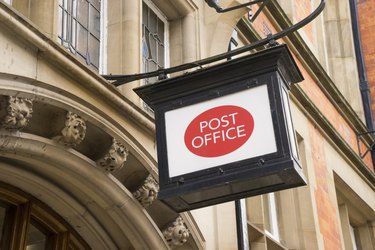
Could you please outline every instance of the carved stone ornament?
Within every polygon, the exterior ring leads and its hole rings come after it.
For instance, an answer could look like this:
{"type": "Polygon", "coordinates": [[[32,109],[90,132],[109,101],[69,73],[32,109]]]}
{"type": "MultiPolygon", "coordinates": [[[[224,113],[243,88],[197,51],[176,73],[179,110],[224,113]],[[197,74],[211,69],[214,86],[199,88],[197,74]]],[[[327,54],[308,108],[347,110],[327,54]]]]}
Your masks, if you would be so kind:
{"type": "Polygon", "coordinates": [[[53,139],[67,146],[76,146],[82,142],[85,137],[86,131],[86,124],[84,120],[76,114],[73,113],[69,111],[66,116],[65,126],[61,132],[62,136],[57,136],[53,139]]]}
{"type": "Polygon", "coordinates": [[[182,218],[181,217],[177,217],[177,219],[173,222],[164,230],[163,229],[163,234],[170,248],[173,249],[178,248],[176,247],[181,246],[187,242],[190,235],[189,231],[184,223],[182,218]]]}
{"type": "Polygon", "coordinates": [[[141,203],[143,207],[147,207],[151,205],[154,200],[156,200],[158,192],[159,192],[159,186],[155,179],[150,175],[146,178],[146,179],[141,187],[133,193],[133,196],[141,203]]]}
{"type": "Polygon", "coordinates": [[[28,124],[33,112],[32,107],[33,109],[33,103],[31,99],[18,97],[8,96],[1,106],[0,109],[1,126],[7,129],[17,129],[17,130],[25,128],[28,124]]]}
{"type": "Polygon", "coordinates": [[[108,152],[104,157],[97,161],[97,165],[105,171],[108,172],[113,172],[117,170],[121,169],[126,161],[128,154],[129,153],[127,148],[122,144],[113,139],[113,142],[111,147],[108,152]]]}

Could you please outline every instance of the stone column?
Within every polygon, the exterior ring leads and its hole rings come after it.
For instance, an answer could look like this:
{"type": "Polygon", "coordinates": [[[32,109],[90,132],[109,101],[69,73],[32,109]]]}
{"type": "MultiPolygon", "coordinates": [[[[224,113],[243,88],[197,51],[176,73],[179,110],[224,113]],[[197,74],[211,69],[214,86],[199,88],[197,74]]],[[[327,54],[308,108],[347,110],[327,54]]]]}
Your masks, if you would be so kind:
{"type": "MultiPolygon", "coordinates": [[[[141,37],[142,33],[141,26],[141,21],[142,13],[141,7],[142,1],[126,0],[114,0],[108,2],[108,14],[107,33],[108,37],[107,44],[107,54],[109,59],[107,63],[108,74],[135,74],[141,72],[141,37]]],[[[140,100],[132,90],[135,87],[139,86],[139,82],[133,82],[119,87],[120,91],[131,100],[136,103],[140,100]]]]}
{"type": "Polygon", "coordinates": [[[29,1],[21,0],[13,0],[11,5],[38,26],[43,33],[53,40],[57,40],[57,22],[54,21],[57,16],[58,6],[58,0],[54,1],[50,0],[49,1],[41,0],[27,0],[29,1]]]}

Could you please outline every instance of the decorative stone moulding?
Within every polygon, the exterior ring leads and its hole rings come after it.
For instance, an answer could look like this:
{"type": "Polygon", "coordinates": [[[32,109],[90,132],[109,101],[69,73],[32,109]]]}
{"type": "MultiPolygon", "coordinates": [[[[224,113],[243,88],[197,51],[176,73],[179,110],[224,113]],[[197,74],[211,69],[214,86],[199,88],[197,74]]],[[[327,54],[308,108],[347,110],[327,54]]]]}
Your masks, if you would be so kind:
{"type": "Polygon", "coordinates": [[[72,113],[71,111],[67,112],[65,126],[61,132],[62,135],[58,136],[55,137],[54,140],[66,146],[76,146],[82,142],[84,140],[86,132],[86,124],[84,120],[76,114],[72,113]]]}
{"type": "Polygon", "coordinates": [[[129,153],[128,149],[122,144],[113,139],[113,142],[109,150],[109,151],[104,157],[97,161],[97,165],[105,171],[108,172],[113,172],[118,170],[121,169],[126,161],[127,157],[129,153]]]}
{"type": "Polygon", "coordinates": [[[8,96],[0,104],[0,123],[3,128],[10,129],[14,129],[19,130],[25,128],[28,124],[33,112],[33,103],[31,99],[18,97],[8,96]]]}
{"type": "Polygon", "coordinates": [[[146,179],[141,187],[134,192],[133,191],[133,196],[141,203],[143,207],[147,207],[151,205],[154,200],[156,200],[158,192],[159,192],[159,186],[155,179],[150,175],[146,178],[146,179]]]}
{"type": "Polygon", "coordinates": [[[183,219],[179,216],[178,218],[169,225],[167,227],[164,231],[163,229],[163,234],[168,244],[171,249],[174,249],[185,244],[188,240],[190,234],[188,229],[183,221],[183,219]]]}

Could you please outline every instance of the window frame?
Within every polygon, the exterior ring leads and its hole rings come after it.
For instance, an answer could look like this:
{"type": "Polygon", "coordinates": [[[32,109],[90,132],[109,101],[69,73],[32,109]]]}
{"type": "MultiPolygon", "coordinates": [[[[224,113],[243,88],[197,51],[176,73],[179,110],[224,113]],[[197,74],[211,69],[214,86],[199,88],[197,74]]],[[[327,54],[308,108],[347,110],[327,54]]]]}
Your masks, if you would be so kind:
{"type": "Polygon", "coordinates": [[[42,229],[47,236],[45,249],[57,249],[61,246],[65,246],[74,247],[71,249],[91,249],[89,246],[73,228],[59,215],[45,204],[38,200],[36,198],[13,186],[0,182],[0,203],[2,207],[6,207],[6,214],[4,219],[9,227],[0,232],[5,240],[1,243],[0,248],[9,249],[26,249],[27,243],[27,238],[29,227],[32,221],[36,223],[38,229],[42,229]]]}
{"type": "Polygon", "coordinates": [[[358,249],[357,246],[357,241],[355,235],[355,227],[351,224],[349,224],[349,231],[351,239],[352,246],[352,250],[356,250],[358,249]]]}
{"type": "Polygon", "coordinates": [[[96,4],[89,0],[84,0],[83,3],[87,5],[86,12],[87,10],[87,15],[83,18],[79,18],[78,12],[79,0],[59,0],[57,5],[58,11],[58,31],[57,37],[58,41],[63,47],[68,49],[72,54],[77,55],[80,60],[85,62],[85,64],[96,69],[99,72],[102,64],[101,59],[103,51],[102,47],[103,31],[103,0],[96,0],[100,3],[97,9],[96,4]],[[80,30],[84,32],[83,43],[84,49],[79,49],[79,36],[80,30]],[[94,58],[91,47],[93,43],[89,42],[94,39],[98,47],[96,51],[97,57],[94,58]],[[95,21],[91,20],[95,17],[99,17],[99,22],[95,26],[95,21]],[[98,12],[98,15],[92,15],[93,10],[94,11],[98,12]]]}
{"type": "Polygon", "coordinates": [[[280,233],[278,215],[277,207],[278,207],[276,195],[274,192],[264,195],[265,200],[266,198],[268,202],[264,202],[264,205],[268,205],[267,209],[268,213],[266,213],[266,211],[264,216],[268,218],[269,222],[269,230],[265,224],[265,233],[270,237],[278,242],[280,242],[280,233]]]}
{"type": "MultiPolygon", "coordinates": [[[[159,8],[150,0],[143,0],[142,3],[142,7],[144,2],[145,3],[149,9],[153,11],[156,15],[164,24],[164,68],[170,67],[169,66],[169,23],[167,18],[159,8]]],[[[144,30],[143,23],[143,18],[141,21],[142,36],[141,39],[141,49],[142,67],[141,71],[145,73],[148,72],[152,72],[150,71],[146,71],[143,53],[143,47],[144,43],[143,38],[143,28],[144,30]]],[[[142,81],[142,85],[152,84],[152,82],[148,82],[148,80],[144,79],[146,80],[142,81]]],[[[142,8],[142,18],[143,16],[143,12],[144,10],[142,8]]]]}

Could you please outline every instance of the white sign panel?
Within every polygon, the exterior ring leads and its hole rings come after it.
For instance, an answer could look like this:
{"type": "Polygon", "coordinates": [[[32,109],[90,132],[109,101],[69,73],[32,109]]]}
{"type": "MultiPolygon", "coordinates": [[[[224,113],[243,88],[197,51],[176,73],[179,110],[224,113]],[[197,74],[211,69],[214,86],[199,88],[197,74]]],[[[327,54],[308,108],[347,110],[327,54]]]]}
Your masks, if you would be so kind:
{"type": "Polygon", "coordinates": [[[207,169],[225,164],[272,153],[277,151],[269,100],[267,85],[262,85],[257,87],[185,107],[178,109],[169,111],[165,113],[166,137],[168,156],[169,176],[173,177],[207,169]]]}

